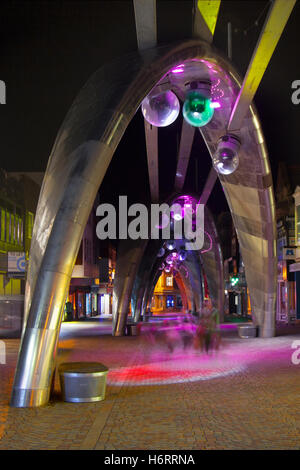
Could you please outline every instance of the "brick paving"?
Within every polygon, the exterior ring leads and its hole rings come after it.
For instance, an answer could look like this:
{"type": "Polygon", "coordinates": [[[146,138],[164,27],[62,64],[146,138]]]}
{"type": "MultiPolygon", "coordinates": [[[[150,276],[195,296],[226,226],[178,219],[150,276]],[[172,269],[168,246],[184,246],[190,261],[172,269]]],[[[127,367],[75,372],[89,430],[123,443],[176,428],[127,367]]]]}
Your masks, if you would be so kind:
{"type": "Polygon", "coordinates": [[[224,330],[223,346],[218,353],[207,355],[194,350],[184,351],[179,347],[171,355],[163,345],[151,346],[139,337],[112,338],[109,334],[109,327],[99,327],[99,323],[79,324],[63,324],[59,347],[58,362],[84,360],[99,361],[110,367],[106,398],[103,402],[76,404],[61,402],[58,376],[55,382],[55,393],[50,405],[33,409],[13,409],[8,406],[19,342],[13,339],[5,340],[7,352],[7,364],[0,367],[0,449],[105,449],[109,450],[152,449],[164,450],[225,449],[300,449],[300,367],[291,363],[292,341],[300,339],[300,335],[282,336],[266,340],[259,339],[243,340],[238,338],[235,330],[224,330]]]}

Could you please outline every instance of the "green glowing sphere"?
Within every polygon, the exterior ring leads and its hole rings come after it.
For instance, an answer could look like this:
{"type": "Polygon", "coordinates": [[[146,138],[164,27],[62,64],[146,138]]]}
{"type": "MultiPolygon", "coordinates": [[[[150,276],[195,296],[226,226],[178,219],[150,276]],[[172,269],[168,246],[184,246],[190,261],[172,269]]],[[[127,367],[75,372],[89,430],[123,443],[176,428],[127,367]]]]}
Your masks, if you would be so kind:
{"type": "Polygon", "coordinates": [[[191,125],[195,127],[200,127],[204,126],[209,123],[213,116],[214,112],[214,108],[211,107],[211,100],[203,95],[200,91],[196,90],[191,90],[188,94],[183,106],[183,115],[185,120],[191,125]]]}

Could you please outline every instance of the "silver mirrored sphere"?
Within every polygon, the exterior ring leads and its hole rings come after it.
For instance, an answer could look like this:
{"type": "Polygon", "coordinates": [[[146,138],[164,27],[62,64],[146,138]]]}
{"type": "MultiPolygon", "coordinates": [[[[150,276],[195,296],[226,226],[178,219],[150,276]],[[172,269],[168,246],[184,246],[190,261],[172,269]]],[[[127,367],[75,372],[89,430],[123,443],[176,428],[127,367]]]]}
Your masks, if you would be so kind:
{"type": "Polygon", "coordinates": [[[159,249],[161,250],[158,251],[158,255],[156,256],[161,257],[163,257],[165,253],[165,249],[163,247],[159,249]]]}
{"type": "Polygon", "coordinates": [[[176,246],[175,241],[168,240],[170,241],[165,242],[164,246],[169,250],[171,251],[175,249],[176,246]]]}
{"type": "Polygon", "coordinates": [[[169,255],[166,259],[166,263],[170,265],[173,263],[172,255],[169,255]]]}
{"type": "Polygon", "coordinates": [[[217,151],[213,157],[213,165],[216,171],[221,174],[226,175],[232,174],[238,167],[239,163],[239,158],[237,153],[230,149],[219,149],[221,150],[217,150],[217,151]]]}
{"type": "Polygon", "coordinates": [[[150,94],[143,100],[141,105],[142,113],[147,122],[151,124],[156,127],[165,127],[173,123],[177,118],[179,114],[180,110],[180,104],[178,99],[176,95],[171,91],[167,91],[159,94],[150,94]]]}

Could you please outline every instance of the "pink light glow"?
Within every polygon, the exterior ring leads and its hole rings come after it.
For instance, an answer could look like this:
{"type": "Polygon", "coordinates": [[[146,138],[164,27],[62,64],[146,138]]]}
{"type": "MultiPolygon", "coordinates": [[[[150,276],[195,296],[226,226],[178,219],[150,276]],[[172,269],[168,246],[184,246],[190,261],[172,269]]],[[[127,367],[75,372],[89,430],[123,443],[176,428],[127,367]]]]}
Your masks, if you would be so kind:
{"type": "Polygon", "coordinates": [[[182,215],[178,214],[176,214],[175,213],[174,218],[176,221],[182,220],[183,216],[182,218],[182,215]]]}
{"type": "Polygon", "coordinates": [[[219,102],[215,101],[216,102],[212,102],[210,105],[212,109],[213,108],[216,109],[221,108],[221,104],[219,102]]]}
{"type": "Polygon", "coordinates": [[[180,73],[184,72],[184,64],[180,64],[178,65],[171,70],[172,73],[180,73]]]}
{"type": "Polygon", "coordinates": [[[202,358],[199,354],[195,353],[176,354],[170,359],[170,354],[162,350],[156,355],[158,360],[151,363],[130,367],[125,367],[109,371],[107,380],[110,385],[129,385],[133,386],[150,385],[160,385],[174,383],[192,382],[197,381],[210,380],[241,372],[244,368],[233,364],[224,365],[220,368],[219,360],[208,361],[202,358]]]}

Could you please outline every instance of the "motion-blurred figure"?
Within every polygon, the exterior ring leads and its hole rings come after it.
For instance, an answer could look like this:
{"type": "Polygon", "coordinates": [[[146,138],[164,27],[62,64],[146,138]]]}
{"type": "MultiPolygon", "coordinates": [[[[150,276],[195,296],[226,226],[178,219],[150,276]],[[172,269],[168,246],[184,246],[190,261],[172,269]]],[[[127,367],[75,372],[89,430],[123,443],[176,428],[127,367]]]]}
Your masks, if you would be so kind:
{"type": "Polygon", "coordinates": [[[192,324],[187,317],[185,317],[182,324],[181,325],[180,330],[180,334],[182,342],[183,348],[185,350],[191,346],[193,341],[194,335],[194,329],[192,324]]]}
{"type": "Polygon", "coordinates": [[[218,349],[220,345],[220,340],[219,319],[219,315],[217,310],[213,308],[212,304],[210,299],[204,301],[203,305],[199,319],[199,324],[196,331],[196,337],[194,342],[194,346],[198,349],[205,350],[207,354],[211,349],[218,349]]]}

